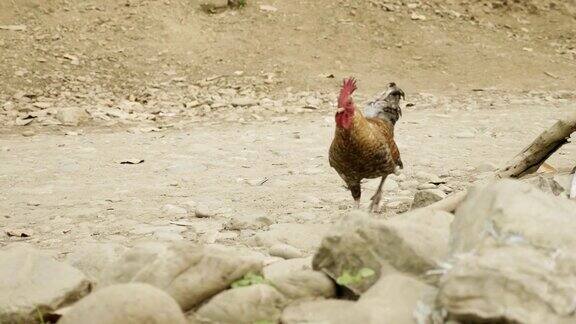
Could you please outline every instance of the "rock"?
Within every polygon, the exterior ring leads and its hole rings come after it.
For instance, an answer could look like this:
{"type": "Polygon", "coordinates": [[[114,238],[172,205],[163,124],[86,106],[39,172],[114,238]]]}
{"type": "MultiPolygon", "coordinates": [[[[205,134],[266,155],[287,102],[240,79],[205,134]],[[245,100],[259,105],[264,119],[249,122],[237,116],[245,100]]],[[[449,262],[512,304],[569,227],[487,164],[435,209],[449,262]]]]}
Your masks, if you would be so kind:
{"type": "Polygon", "coordinates": [[[495,164],[487,162],[481,164],[476,167],[476,171],[481,173],[484,172],[489,172],[494,171],[498,168],[497,167],[495,164]]]}
{"type": "Polygon", "coordinates": [[[418,20],[422,21],[426,20],[426,16],[420,14],[414,13],[412,13],[410,17],[411,17],[412,20],[418,20]]]}
{"type": "Polygon", "coordinates": [[[441,178],[434,174],[427,173],[422,171],[418,171],[417,173],[416,171],[415,177],[420,180],[425,181],[428,183],[438,184],[446,182],[441,179],[441,178]]]}
{"type": "Polygon", "coordinates": [[[303,256],[302,252],[298,249],[290,245],[286,244],[277,244],[271,247],[269,252],[271,256],[275,256],[280,257],[286,259],[300,258],[303,256]]]}
{"type": "Polygon", "coordinates": [[[27,26],[25,25],[0,25],[0,30],[17,31],[23,31],[27,30],[27,26]]]}
{"type": "Polygon", "coordinates": [[[416,188],[419,184],[420,183],[416,180],[407,180],[409,181],[404,181],[399,184],[400,188],[404,190],[416,188]]]}
{"type": "Polygon", "coordinates": [[[501,180],[471,188],[466,198],[457,210],[451,233],[451,248],[455,255],[454,264],[443,277],[440,283],[439,304],[455,319],[492,322],[499,321],[525,323],[575,323],[573,298],[576,294],[576,256],[576,239],[573,234],[576,229],[576,203],[543,192],[531,185],[515,180],[501,180]]]}
{"type": "Polygon", "coordinates": [[[482,173],[479,173],[474,175],[474,178],[477,180],[484,180],[488,179],[493,178],[494,174],[493,172],[486,172],[482,173]]]}
{"type": "Polygon", "coordinates": [[[165,215],[170,216],[183,216],[188,214],[188,210],[185,208],[177,206],[171,204],[167,204],[162,207],[162,211],[165,215]]]}
{"type": "Polygon", "coordinates": [[[523,179],[523,181],[532,185],[544,192],[553,194],[557,196],[561,195],[565,192],[565,188],[554,179],[553,175],[537,175],[529,178],[523,179]]]}
{"type": "Polygon", "coordinates": [[[209,6],[211,8],[226,8],[228,5],[228,1],[230,0],[202,0],[201,3],[201,5],[205,6],[209,6]]]}
{"type": "Polygon", "coordinates": [[[386,323],[411,324],[417,322],[415,316],[422,312],[424,316],[429,314],[425,311],[432,307],[436,296],[436,289],[413,278],[400,274],[392,274],[381,278],[367,291],[363,294],[357,302],[341,300],[319,300],[294,303],[286,308],[282,315],[282,323],[324,323],[339,324],[356,323],[375,324],[386,323]]]}
{"type": "Polygon", "coordinates": [[[387,206],[385,207],[393,209],[399,208],[406,204],[405,202],[401,201],[393,201],[385,205],[387,206]]]}
{"type": "Polygon", "coordinates": [[[92,285],[80,271],[66,264],[56,261],[49,256],[27,245],[21,244],[16,244],[0,251],[0,323],[37,323],[39,317],[72,303],[89,293],[92,285]]]}
{"type": "Polygon", "coordinates": [[[383,189],[386,191],[394,191],[398,190],[399,186],[397,182],[393,179],[386,179],[385,184],[384,182],[383,189]]]}
{"type": "Polygon", "coordinates": [[[19,118],[21,117],[15,119],[17,120],[14,121],[14,125],[19,126],[25,126],[31,124],[34,120],[34,118],[19,118]]]}
{"type": "Polygon", "coordinates": [[[569,173],[557,173],[552,175],[552,179],[553,179],[555,183],[559,184],[568,195],[571,191],[574,175],[569,173]]]}
{"type": "Polygon", "coordinates": [[[443,191],[445,193],[450,193],[454,191],[454,189],[449,186],[445,185],[439,185],[438,188],[439,189],[443,191]]]}
{"type": "Polygon", "coordinates": [[[267,277],[282,276],[289,272],[305,270],[312,270],[312,257],[307,258],[298,258],[286,260],[279,260],[270,264],[263,268],[263,274],[265,278],[267,277]]]}
{"type": "Polygon", "coordinates": [[[125,246],[117,243],[86,243],[78,245],[73,248],[71,253],[67,255],[66,259],[67,263],[80,270],[93,282],[97,284],[102,278],[104,270],[109,267],[120,259],[120,256],[128,250],[125,246]]]}
{"type": "MultiPolygon", "coordinates": [[[[576,292],[576,255],[571,251],[556,252],[541,250],[525,244],[482,248],[473,253],[461,254],[455,266],[441,279],[438,300],[439,305],[449,312],[451,318],[473,322],[494,323],[498,322],[535,324],[540,323],[575,323],[574,306],[574,298],[576,292]]],[[[546,226],[546,233],[552,237],[555,233],[546,226]]]]}
{"type": "Polygon", "coordinates": [[[241,278],[249,272],[259,272],[262,268],[262,258],[239,252],[235,249],[216,246],[205,246],[182,242],[176,242],[169,244],[140,246],[128,251],[117,264],[110,268],[107,274],[107,283],[140,282],[147,283],[162,289],[170,294],[179,304],[183,310],[187,311],[214,295],[227,288],[235,281],[241,278]]]}
{"type": "Polygon", "coordinates": [[[105,285],[110,285],[120,283],[129,283],[138,272],[142,270],[143,266],[151,263],[162,255],[168,253],[169,244],[156,242],[146,242],[135,246],[121,255],[118,261],[108,267],[104,270],[102,284],[105,285]]]}
{"type": "Polygon", "coordinates": [[[429,189],[425,190],[420,190],[416,192],[413,203],[411,208],[414,209],[424,207],[430,205],[435,202],[439,201],[443,199],[447,196],[442,190],[438,189],[429,189]]]}
{"type": "Polygon", "coordinates": [[[30,229],[22,228],[5,228],[4,230],[5,234],[9,237],[21,237],[19,238],[31,237],[34,235],[34,231],[30,229]]]}
{"type": "Polygon", "coordinates": [[[236,215],[232,218],[228,220],[224,226],[225,229],[232,230],[247,230],[245,229],[257,230],[268,229],[273,223],[273,221],[265,215],[258,213],[254,213],[250,214],[244,214],[236,215]]]}
{"type": "Polygon", "coordinates": [[[353,307],[350,313],[364,314],[367,319],[361,323],[371,323],[375,324],[384,323],[407,324],[416,323],[415,312],[420,303],[429,308],[433,307],[436,296],[437,290],[433,287],[408,276],[400,274],[392,274],[380,278],[369,290],[364,293],[353,307]]]}
{"type": "Polygon", "coordinates": [[[195,201],[192,200],[184,202],[181,205],[187,212],[191,214],[195,214],[199,204],[195,201]]]}
{"type": "Polygon", "coordinates": [[[260,10],[268,12],[276,12],[278,9],[276,7],[269,5],[260,5],[260,10]]]}
{"type": "Polygon", "coordinates": [[[36,135],[36,132],[32,130],[27,130],[22,132],[22,136],[27,137],[31,137],[36,135]]]}
{"type": "Polygon", "coordinates": [[[36,102],[32,104],[34,105],[33,106],[40,109],[46,109],[51,107],[52,105],[52,103],[50,102],[36,102]]]}
{"type": "Polygon", "coordinates": [[[71,126],[77,126],[84,122],[88,120],[89,116],[85,109],[79,108],[71,107],[69,108],[62,108],[57,111],[56,116],[57,120],[64,125],[71,126]]]}
{"type": "MultiPolygon", "coordinates": [[[[166,225],[158,225],[142,224],[134,225],[134,229],[129,233],[139,235],[152,234],[154,238],[162,240],[181,240],[182,238],[180,234],[188,229],[187,227],[174,224],[166,225]]],[[[172,222],[175,223],[181,223],[179,222],[172,222]]]]}
{"type": "Polygon", "coordinates": [[[359,282],[346,286],[358,294],[367,290],[381,275],[385,275],[399,271],[424,278],[426,272],[436,268],[438,263],[444,259],[448,253],[449,227],[454,215],[445,212],[420,209],[403,215],[384,220],[376,220],[360,212],[353,212],[342,219],[333,230],[326,235],[313,259],[313,268],[324,272],[334,279],[340,278],[344,272],[355,273],[364,267],[376,271],[376,275],[365,278],[359,282]]]}
{"type": "MultiPolygon", "coordinates": [[[[212,210],[207,206],[204,204],[197,204],[194,211],[194,215],[198,218],[209,218],[214,216],[214,214],[212,210]]],[[[188,209],[189,211],[191,210],[189,209],[188,209]]]]}
{"type": "Polygon", "coordinates": [[[403,173],[397,175],[393,173],[387,176],[389,177],[385,180],[391,179],[397,182],[407,181],[406,180],[406,175],[403,173]]]}
{"type": "MultiPolygon", "coordinates": [[[[292,304],[283,310],[281,319],[281,323],[286,324],[319,323],[334,324],[344,324],[341,319],[348,317],[352,311],[355,302],[344,300],[329,299],[331,300],[324,300],[308,301],[292,304]]],[[[363,323],[361,320],[354,323],[363,323]]]]}
{"type": "Polygon", "coordinates": [[[240,97],[232,100],[231,103],[234,106],[250,106],[257,105],[258,103],[258,101],[252,98],[248,97],[240,97]]]}
{"type": "Polygon", "coordinates": [[[424,184],[419,184],[417,187],[418,190],[426,190],[431,189],[435,189],[438,187],[434,184],[430,183],[422,183],[424,184]]]}
{"type": "Polygon", "coordinates": [[[306,252],[316,249],[320,244],[323,234],[326,233],[329,228],[326,224],[298,224],[284,223],[282,224],[275,224],[271,225],[269,231],[257,233],[253,238],[252,244],[256,246],[271,247],[277,244],[288,244],[306,252]]]}
{"type": "Polygon", "coordinates": [[[462,177],[466,176],[466,172],[462,170],[450,170],[449,173],[450,176],[455,178],[462,177]]]}
{"type": "Polygon", "coordinates": [[[466,198],[456,211],[456,216],[451,228],[451,249],[457,253],[469,252],[483,245],[500,244],[507,242],[524,242],[536,247],[548,249],[576,250],[576,202],[547,194],[528,184],[513,180],[506,179],[483,186],[477,186],[470,189],[466,198]]]}
{"type": "Polygon", "coordinates": [[[187,323],[186,319],[179,306],[170,296],[161,290],[150,285],[137,283],[110,286],[99,290],[78,302],[58,321],[58,324],[74,324],[78,323],[93,324],[137,324],[144,323],[167,324],[183,324],[187,323]]]}
{"type": "Polygon", "coordinates": [[[291,220],[296,223],[302,223],[313,222],[317,220],[318,219],[318,215],[314,213],[310,212],[297,212],[291,214],[290,217],[291,220]]]}
{"type": "Polygon", "coordinates": [[[274,287],[264,284],[255,285],[227,290],[215,296],[207,303],[199,308],[195,314],[195,318],[198,323],[244,324],[250,324],[267,321],[266,322],[276,323],[279,319],[283,309],[286,305],[287,301],[274,287]]]}
{"type": "Polygon", "coordinates": [[[336,292],[335,286],[332,280],[322,272],[312,270],[309,264],[310,259],[302,259],[307,261],[308,265],[304,264],[300,261],[293,262],[287,261],[282,261],[276,262],[264,268],[264,278],[268,281],[285,296],[290,299],[295,300],[305,298],[317,298],[322,297],[329,298],[335,296],[336,292]]]}

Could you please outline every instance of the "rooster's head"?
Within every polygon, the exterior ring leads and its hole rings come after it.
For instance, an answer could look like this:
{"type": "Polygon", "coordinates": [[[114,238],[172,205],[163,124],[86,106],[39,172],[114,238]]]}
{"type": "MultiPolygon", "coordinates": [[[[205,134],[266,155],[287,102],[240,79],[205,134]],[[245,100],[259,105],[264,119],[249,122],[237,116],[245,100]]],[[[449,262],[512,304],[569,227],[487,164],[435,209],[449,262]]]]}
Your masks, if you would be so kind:
{"type": "Polygon", "coordinates": [[[351,96],[357,88],[356,84],[356,80],[353,78],[348,78],[343,81],[343,83],[338,100],[338,109],[336,115],[336,121],[337,125],[346,129],[350,127],[355,110],[354,104],[351,96]]]}

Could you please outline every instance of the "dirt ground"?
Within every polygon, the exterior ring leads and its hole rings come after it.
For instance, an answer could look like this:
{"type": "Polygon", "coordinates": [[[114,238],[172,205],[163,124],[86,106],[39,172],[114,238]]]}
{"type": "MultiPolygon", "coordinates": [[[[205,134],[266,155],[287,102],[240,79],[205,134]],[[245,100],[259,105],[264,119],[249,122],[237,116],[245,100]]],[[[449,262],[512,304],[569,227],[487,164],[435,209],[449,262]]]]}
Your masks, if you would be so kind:
{"type": "MultiPolygon", "coordinates": [[[[193,240],[266,248],[271,244],[264,232],[310,253],[324,228],[353,206],[351,196],[327,162],[327,153],[332,134],[335,95],[342,76],[353,75],[360,79],[359,102],[382,90],[388,81],[396,81],[408,95],[396,136],[406,168],[402,177],[386,193],[386,203],[398,202],[376,218],[406,211],[419,184],[418,171],[437,175],[445,181],[444,190],[450,192],[467,186],[492,164],[498,167],[516,154],[540,132],[576,108],[575,5],[570,1],[445,1],[417,2],[389,1],[249,1],[246,8],[207,15],[199,9],[199,1],[108,0],[64,1],[13,0],[0,2],[0,174],[0,226],[11,233],[25,233],[26,238],[0,233],[0,246],[19,240],[66,253],[80,242],[113,241],[130,245],[143,240],[193,240]],[[81,107],[90,113],[78,126],[63,126],[57,112],[64,107],[81,107]]],[[[549,163],[561,169],[575,166],[576,145],[568,144],[552,157],[549,163]]],[[[376,180],[364,183],[363,208],[377,184],[376,180]]]]}

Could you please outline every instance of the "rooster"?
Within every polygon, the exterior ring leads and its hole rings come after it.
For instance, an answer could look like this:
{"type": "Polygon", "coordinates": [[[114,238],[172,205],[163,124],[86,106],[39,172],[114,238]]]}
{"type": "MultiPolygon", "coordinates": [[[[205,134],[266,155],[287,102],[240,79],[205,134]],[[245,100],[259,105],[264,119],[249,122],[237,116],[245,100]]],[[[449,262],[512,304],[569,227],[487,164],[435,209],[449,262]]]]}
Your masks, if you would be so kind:
{"type": "Polygon", "coordinates": [[[330,147],[329,154],[330,166],[334,168],[347,185],[358,208],[360,207],[361,189],[361,180],[382,177],[377,190],[371,199],[370,210],[375,213],[379,208],[382,196],[382,188],[387,176],[392,173],[397,173],[403,166],[397,146],[394,140],[394,126],[401,116],[400,99],[404,99],[404,92],[393,83],[388,84],[388,89],[377,98],[366,105],[364,112],[357,110],[351,96],[357,88],[355,78],[344,79],[338,100],[338,109],[335,116],[336,126],[334,138],[330,147]]]}

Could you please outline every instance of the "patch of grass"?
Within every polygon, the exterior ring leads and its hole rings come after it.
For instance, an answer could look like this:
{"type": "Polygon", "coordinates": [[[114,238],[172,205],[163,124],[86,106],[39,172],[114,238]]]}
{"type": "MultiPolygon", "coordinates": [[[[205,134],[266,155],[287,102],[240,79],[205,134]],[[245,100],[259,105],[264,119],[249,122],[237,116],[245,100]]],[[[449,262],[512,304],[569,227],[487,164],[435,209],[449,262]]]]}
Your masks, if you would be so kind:
{"type": "Polygon", "coordinates": [[[258,284],[267,284],[267,282],[261,275],[253,273],[254,272],[249,272],[242,278],[232,283],[230,287],[235,288],[245,287],[258,284]]]}
{"type": "Polygon", "coordinates": [[[358,272],[354,274],[349,271],[345,270],[343,272],[336,280],[337,284],[344,286],[357,284],[361,282],[365,279],[371,277],[375,275],[375,270],[368,268],[361,268],[358,272]]]}

